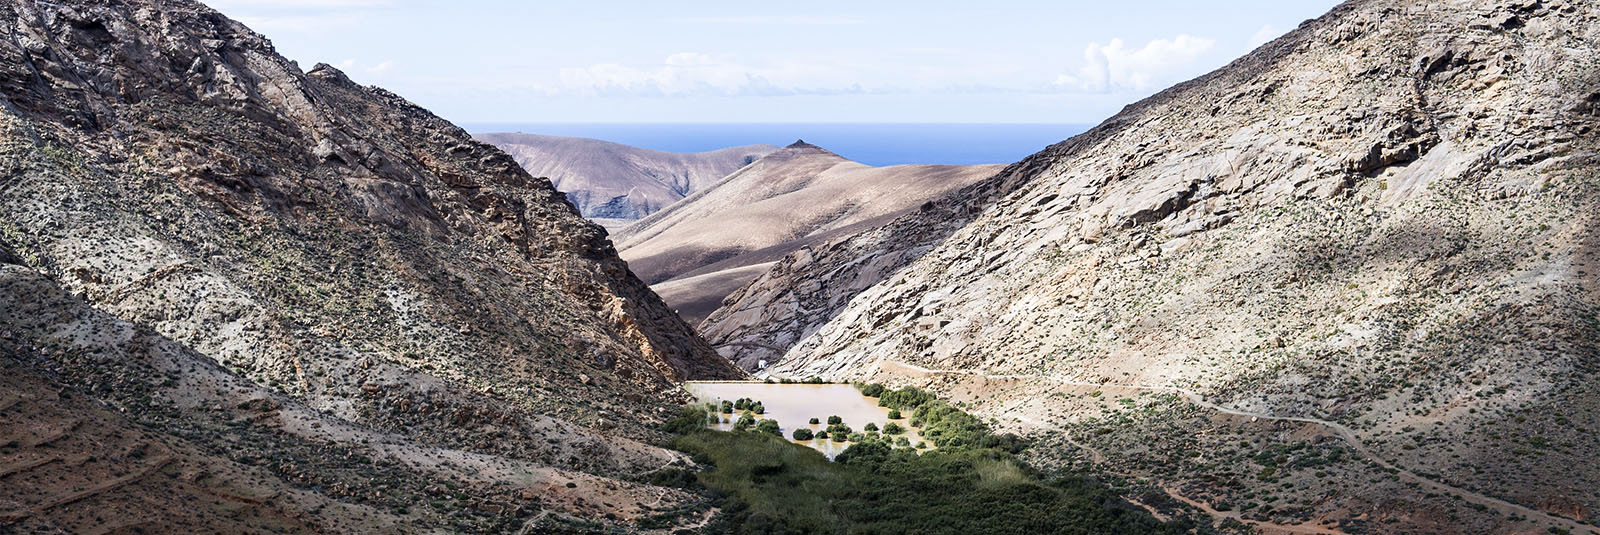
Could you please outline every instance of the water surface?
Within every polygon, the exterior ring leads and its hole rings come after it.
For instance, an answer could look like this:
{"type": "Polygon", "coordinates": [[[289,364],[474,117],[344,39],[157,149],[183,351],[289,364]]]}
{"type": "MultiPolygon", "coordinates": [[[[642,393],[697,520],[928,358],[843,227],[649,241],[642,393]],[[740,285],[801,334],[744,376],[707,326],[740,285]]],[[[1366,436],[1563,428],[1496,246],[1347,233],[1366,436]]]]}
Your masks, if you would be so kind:
{"type": "Polygon", "coordinates": [[[1087,130],[1089,125],[1076,124],[864,123],[752,123],[720,124],[648,123],[638,124],[616,123],[469,123],[462,126],[472,133],[511,132],[590,138],[668,152],[699,152],[752,144],[786,145],[798,139],[803,139],[847,158],[873,166],[908,164],[1009,164],[1087,130]]]}
{"type": "MultiPolygon", "coordinates": [[[[874,422],[879,428],[892,421],[908,429],[904,435],[913,446],[922,439],[909,424],[909,410],[898,421],[887,418],[890,409],[877,406],[877,399],[864,396],[851,384],[769,384],[757,382],[687,382],[684,387],[703,402],[735,401],[740,398],[748,398],[762,403],[766,412],[756,418],[777,420],[785,439],[820,451],[831,459],[848,447],[849,442],[833,442],[831,438],[822,440],[792,441],[793,430],[806,427],[814,432],[826,429],[828,416],[837,415],[856,432],[863,432],[865,424],[874,422]],[[808,423],[810,418],[817,418],[822,423],[813,425],[808,423]]],[[[730,430],[739,417],[737,411],[730,415],[720,415],[729,422],[715,425],[715,429],[730,430]]]]}

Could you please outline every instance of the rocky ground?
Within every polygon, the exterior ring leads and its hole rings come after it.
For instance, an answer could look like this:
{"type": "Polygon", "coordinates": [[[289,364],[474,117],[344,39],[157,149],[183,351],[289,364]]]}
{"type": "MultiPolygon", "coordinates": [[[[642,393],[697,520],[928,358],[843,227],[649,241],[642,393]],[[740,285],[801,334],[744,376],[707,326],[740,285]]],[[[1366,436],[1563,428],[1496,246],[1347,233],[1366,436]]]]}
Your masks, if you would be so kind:
{"type": "Polygon", "coordinates": [[[1033,432],[1048,445],[1040,459],[1100,467],[1253,521],[1345,532],[1596,532],[1600,403],[1593,386],[1600,367],[1596,249],[1596,102],[1600,102],[1599,10],[1587,1],[1424,2],[1351,1],[1222,69],[1131,106],[1099,127],[874,232],[795,253],[736,294],[701,328],[744,345],[730,356],[783,359],[773,374],[927,383],[1005,425],[1033,432]],[[985,381],[915,370],[976,374],[985,381]]]}
{"type": "MultiPolygon", "coordinates": [[[[324,501],[400,531],[447,528],[459,520],[487,531],[566,519],[633,526],[634,518],[656,514],[629,504],[674,509],[687,498],[666,489],[624,482],[682,459],[644,442],[657,438],[652,426],[687,396],[676,384],[687,378],[742,378],[626,268],[599,227],[585,221],[548,180],[531,177],[505,154],[387,91],[358,85],[327,65],[306,72],[276,54],[267,39],[193,1],[42,2],[0,1],[0,248],[7,252],[0,319],[18,403],[0,415],[0,424],[34,435],[72,427],[57,418],[105,419],[113,429],[137,429],[141,436],[111,441],[70,441],[49,456],[21,439],[0,463],[89,456],[113,476],[52,481],[53,463],[8,473],[6,484],[26,526],[72,530],[82,502],[40,502],[138,475],[103,492],[125,492],[204,465],[271,476],[250,491],[315,495],[246,509],[267,515],[273,507],[317,527],[324,501]],[[175,459],[159,466],[117,452],[148,443],[154,457],[175,459]],[[46,392],[83,397],[93,403],[52,408],[46,392]],[[476,489],[419,511],[462,485],[476,489]],[[479,512],[453,518],[469,501],[479,512]]],[[[246,529],[232,516],[198,510],[192,521],[225,531],[246,529]]],[[[196,492],[238,494],[199,482],[196,492]]]]}

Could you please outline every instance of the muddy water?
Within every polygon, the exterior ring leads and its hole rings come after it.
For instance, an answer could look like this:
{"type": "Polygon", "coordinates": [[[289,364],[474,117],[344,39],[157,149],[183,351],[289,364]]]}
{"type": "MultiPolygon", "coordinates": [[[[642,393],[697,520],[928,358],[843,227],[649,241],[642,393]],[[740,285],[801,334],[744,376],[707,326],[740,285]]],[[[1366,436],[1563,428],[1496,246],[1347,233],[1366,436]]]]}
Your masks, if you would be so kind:
{"type": "MultiPolygon", "coordinates": [[[[740,398],[749,398],[762,403],[766,412],[756,418],[777,420],[785,439],[818,450],[831,459],[848,447],[849,442],[833,442],[831,438],[819,440],[792,441],[792,434],[795,429],[804,428],[817,432],[826,429],[828,416],[837,415],[856,432],[863,432],[866,423],[875,423],[879,428],[891,421],[888,417],[889,409],[877,406],[877,399],[863,396],[850,384],[771,384],[748,382],[687,382],[684,387],[703,402],[735,401],[740,398]],[[808,424],[810,418],[817,418],[821,424],[808,424]]],[[[904,435],[914,446],[922,439],[909,424],[909,410],[904,417],[894,421],[908,430],[904,435]]],[[[738,417],[737,413],[730,415],[721,415],[727,422],[712,426],[720,430],[729,430],[738,417]]]]}

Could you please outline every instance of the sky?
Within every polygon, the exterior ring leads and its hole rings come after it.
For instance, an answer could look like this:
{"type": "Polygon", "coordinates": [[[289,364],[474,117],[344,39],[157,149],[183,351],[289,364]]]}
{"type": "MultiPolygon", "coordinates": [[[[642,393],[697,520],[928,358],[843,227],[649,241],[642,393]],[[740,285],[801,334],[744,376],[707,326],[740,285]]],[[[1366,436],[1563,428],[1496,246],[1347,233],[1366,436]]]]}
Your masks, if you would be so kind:
{"type": "Polygon", "coordinates": [[[1096,123],[1130,103],[1166,87],[1217,68],[1335,6],[1333,0],[1167,0],[1073,1],[809,0],[804,2],[461,0],[211,0],[206,3],[272,39],[279,52],[308,70],[317,63],[334,64],[359,83],[383,86],[457,123],[1096,123]]]}

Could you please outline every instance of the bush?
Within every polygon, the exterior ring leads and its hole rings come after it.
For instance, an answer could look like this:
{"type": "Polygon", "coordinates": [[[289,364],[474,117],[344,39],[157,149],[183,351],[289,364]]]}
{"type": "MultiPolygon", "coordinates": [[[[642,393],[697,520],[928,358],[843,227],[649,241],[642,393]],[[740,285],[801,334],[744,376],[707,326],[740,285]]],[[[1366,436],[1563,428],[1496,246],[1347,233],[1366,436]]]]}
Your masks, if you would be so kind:
{"type": "Polygon", "coordinates": [[[900,419],[903,417],[901,413],[898,409],[891,409],[889,412],[887,417],[892,420],[900,419]]]}
{"type": "Polygon", "coordinates": [[[810,384],[828,384],[823,379],[817,376],[813,376],[806,379],[803,383],[810,384]]]}
{"type": "Polygon", "coordinates": [[[876,431],[880,428],[873,422],[868,422],[864,427],[864,431],[876,431]]]}
{"type": "Polygon", "coordinates": [[[792,436],[794,440],[801,441],[812,440],[814,436],[811,430],[802,428],[803,429],[797,429],[793,432],[792,436]]]}
{"type": "Polygon", "coordinates": [[[780,427],[776,421],[771,419],[763,419],[758,422],[755,427],[756,431],[769,434],[775,436],[781,436],[781,431],[780,427]]]}
{"type": "Polygon", "coordinates": [[[820,424],[820,420],[814,417],[809,420],[809,424],[815,425],[820,424]]]}
{"type": "Polygon", "coordinates": [[[869,397],[879,397],[887,390],[882,384],[876,383],[867,384],[865,383],[858,382],[853,384],[863,395],[869,397]]]}
{"type": "Polygon", "coordinates": [[[894,440],[894,445],[898,447],[909,447],[910,444],[906,436],[899,436],[894,440]]]}
{"type": "Polygon", "coordinates": [[[844,442],[848,440],[848,435],[844,433],[833,433],[829,435],[833,442],[844,442]]]}
{"type": "Polygon", "coordinates": [[[734,403],[726,400],[721,401],[721,413],[726,414],[730,414],[734,412],[734,403]]]}
{"type": "Polygon", "coordinates": [[[834,424],[827,427],[828,432],[835,434],[844,434],[848,435],[854,431],[849,426],[842,424],[834,424]]]}
{"type": "Polygon", "coordinates": [[[756,422],[753,416],[747,412],[741,415],[738,421],[734,425],[734,430],[741,431],[747,430],[756,423],[756,422]]]}
{"type": "Polygon", "coordinates": [[[910,386],[897,390],[887,390],[879,397],[879,405],[893,409],[902,409],[906,410],[915,409],[925,404],[937,400],[932,394],[910,386]]]}
{"type": "Polygon", "coordinates": [[[825,439],[829,438],[829,434],[826,430],[822,430],[817,432],[814,436],[814,438],[819,439],[825,439]]]}
{"type": "Polygon", "coordinates": [[[764,414],[764,405],[759,402],[755,402],[750,406],[750,410],[756,414],[764,414]]]}
{"type": "Polygon", "coordinates": [[[842,418],[836,415],[832,415],[827,418],[827,422],[829,425],[842,424],[842,418]]]}
{"type": "Polygon", "coordinates": [[[663,431],[674,434],[687,434],[705,428],[708,416],[704,410],[696,406],[686,406],[680,408],[678,414],[664,423],[662,427],[663,431]]]}
{"type": "Polygon", "coordinates": [[[888,435],[899,435],[904,433],[905,429],[897,423],[891,422],[882,427],[883,434],[888,435]]]}
{"type": "Polygon", "coordinates": [[[861,442],[865,440],[866,436],[860,433],[852,433],[847,436],[849,441],[854,442],[861,442]]]}

